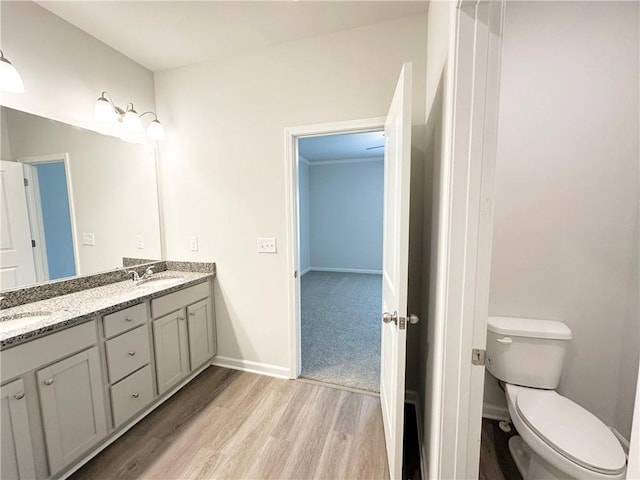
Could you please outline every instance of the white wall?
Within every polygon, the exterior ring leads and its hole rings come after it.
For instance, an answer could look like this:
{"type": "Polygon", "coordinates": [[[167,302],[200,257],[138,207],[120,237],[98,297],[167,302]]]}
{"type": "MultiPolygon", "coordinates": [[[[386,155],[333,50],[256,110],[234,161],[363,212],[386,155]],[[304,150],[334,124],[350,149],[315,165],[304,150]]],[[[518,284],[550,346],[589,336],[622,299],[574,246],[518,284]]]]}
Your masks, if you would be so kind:
{"type": "Polygon", "coordinates": [[[3,52],[19,71],[25,84],[25,94],[0,92],[0,104],[31,113],[94,130],[114,133],[120,129],[107,128],[93,120],[93,106],[103,90],[107,90],[119,106],[132,101],[138,111],[154,110],[154,86],[152,73],[123,55],[31,1],[0,2],[0,17],[3,52]]]}
{"type": "Polygon", "coordinates": [[[629,437],[637,372],[640,337],[638,317],[638,294],[639,118],[639,4],[635,2],[507,2],[503,51],[496,184],[495,218],[489,314],[512,315],[563,320],[573,330],[574,340],[570,343],[559,391],[629,437]]]}
{"type": "Polygon", "coordinates": [[[309,170],[309,193],[310,249],[311,265],[312,269],[349,270],[374,273],[382,271],[382,233],[384,176],[382,156],[366,161],[347,161],[339,163],[311,163],[309,170]]]}
{"type": "Polygon", "coordinates": [[[287,258],[291,246],[287,244],[285,156],[284,155],[284,127],[382,116],[386,115],[402,63],[414,61],[414,123],[424,123],[425,16],[421,15],[260,49],[245,55],[159,73],[155,77],[159,117],[166,119],[168,138],[160,148],[163,167],[167,256],[174,259],[212,261],[217,262],[216,309],[219,356],[266,365],[270,371],[287,375],[289,366],[288,283],[287,258]],[[279,252],[275,255],[256,254],[256,236],[277,236],[279,252]],[[188,237],[193,235],[200,238],[200,252],[189,252],[188,237]]]}
{"type": "Polygon", "coordinates": [[[116,138],[54,122],[37,116],[3,108],[6,113],[6,125],[11,143],[11,160],[27,157],[63,153],[68,153],[77,231],[76,241],[78,246],[80,273],[84,275],[121,267],[123,257],[131,257],[159,259],[161,255],[154,147],[146,145],[127,143],[116,138]],[[83,246],[81,240],[83,232],[95,234],[95,246],[83,246]],[[143,235],[144,249],[137,249],[136,243],[136,235],[143,235]]]}
{"type": "Polygon", "coordinates": [[[310,238],[310,210],[309,206],[310,202],[309,193],[309,162],[303,157],[299,155],[299,196],[298,200],[299,218],[299,258],[301,275],[307,272],[311,267],[310,238]]]}

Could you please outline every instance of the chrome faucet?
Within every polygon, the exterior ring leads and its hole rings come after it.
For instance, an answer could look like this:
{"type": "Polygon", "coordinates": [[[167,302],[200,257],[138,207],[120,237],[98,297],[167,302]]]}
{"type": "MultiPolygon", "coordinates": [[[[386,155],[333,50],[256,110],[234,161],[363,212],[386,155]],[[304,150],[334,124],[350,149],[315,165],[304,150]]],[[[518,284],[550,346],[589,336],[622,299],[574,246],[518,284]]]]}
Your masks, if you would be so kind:
{"type": "Polygon", "coordinates": [[[145,272],[142,276],[141,279],[145,279],[150,278],[155,272],[154,273],[154,268],[155,267],[151,266],[147,268],[145,272]]]}
{"type": "Polygon", "coordinates": [[[136,282],[140,280],[140,278],[138,274],[137,271],[133,270],[131,270],[126,272],[126,275],[132,275],[132,279],[135,283],[136,282]]]}

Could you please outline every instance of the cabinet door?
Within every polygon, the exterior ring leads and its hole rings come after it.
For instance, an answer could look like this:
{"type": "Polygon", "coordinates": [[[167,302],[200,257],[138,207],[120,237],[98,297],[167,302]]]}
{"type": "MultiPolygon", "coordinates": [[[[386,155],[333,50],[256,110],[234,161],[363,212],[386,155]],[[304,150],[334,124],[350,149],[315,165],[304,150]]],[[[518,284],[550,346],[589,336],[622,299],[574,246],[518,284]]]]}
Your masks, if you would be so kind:
{"type": "Polygon", "coordinates": [[[78,457],[105,436],[107,430],[104,401],[102,389],[100,361],[96,346],[36,372],[41,405],[43,425],[50,472],[53,475],[78,457]]]}
{"type": "Polygon", "coordinates": [[[18,479],[30,479],[35,478],[35,467],[31,441],[28,417],[23,380],[20,379],[0,387],[1,410],[0,417],[1,436],[0,441],[1,449],[0,478],[9,480],[18,479]]]}
{"type": "Polygon", "coordinates": [[[158,392],[162,393],[172,386],[188,374],[188,353],[187,330],[184,309],[153,321],[153,326],[158,392]]]}
{"type": "Polygon", "coordinates": [[[213,315],[210,309],[210,304],[208,298],[189,306],[187,309],[190,361],[191,371],[208,361],[215,353],[215,341],[214,334],[213,315]]]}

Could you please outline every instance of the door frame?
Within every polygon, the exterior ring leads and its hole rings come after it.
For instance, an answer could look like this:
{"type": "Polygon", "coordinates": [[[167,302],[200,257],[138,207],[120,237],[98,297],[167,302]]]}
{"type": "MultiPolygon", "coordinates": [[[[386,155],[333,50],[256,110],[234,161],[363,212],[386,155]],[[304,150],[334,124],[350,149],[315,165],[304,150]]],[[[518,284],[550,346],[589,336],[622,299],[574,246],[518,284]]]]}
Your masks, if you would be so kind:
{"type": "Polygon", "coordinates": [[[299,377],[301,370],[301,318],[300,303],[299,212],[298,198],[299,192],[299,164],[297,139],[301,137],[321,136],[334,134],[357,133],[384,130],[385,117],[372,118],[315,124],[285,128],[284,133],[285,151],[286,205],[287,241],[288,309],[289,337],[289,379],[295,379],[299,377]]]}
{"type": "MultiPolygon", "coordinates": [[[[25,165],[35,166],[39,164],[64,162],[70,218],[72,241],[72,246],[74,255],[75,275],[77,276],[81,275],[79,256],[77,233],[76,216],[73,195],[72,180],[70,168],[70,161],[68,153],[45,154],[44,155],[20,157],[16,160],[25,165]]],[[[35,191],[31,189],[27,194],[28,209],[30,217],[29,221],[32,229],[32,234],[37,236],[38,242],[36,248],[38,252],[34,252],[34,260],[36,263],[36,269],[37,275],[41,275],[47,271],[47,277],[43,280],[48,281],[47,255],[44,240],[44,236],[42,212],[39,197],[35,195],[35,191]],[[31,217],[32,213],[34,216],[33,220],[31,217]]],[[[37,186],[30,172],[24,169],[25,175],[29,175],[29,179],[32,185],[37,186]]],[[[42,281],[39,277],[37,281],[42,281]]]]}
{"type": "Polygon", "coordinates": [[[505,0],[460,0],[451,16],[447,72],[442,169],[439,181],[441,186],[438,234],[438,250],[435,254],[437,264],[433,350],[434,354],[434,391],[431,411],[426,413],[432,417],[428,457],[429,478],[478,478],[484,378],[484,365],[472,365],[472,349],[486,350],[486,329],[488,310],[492,233],[501,51],[505,0]]]}

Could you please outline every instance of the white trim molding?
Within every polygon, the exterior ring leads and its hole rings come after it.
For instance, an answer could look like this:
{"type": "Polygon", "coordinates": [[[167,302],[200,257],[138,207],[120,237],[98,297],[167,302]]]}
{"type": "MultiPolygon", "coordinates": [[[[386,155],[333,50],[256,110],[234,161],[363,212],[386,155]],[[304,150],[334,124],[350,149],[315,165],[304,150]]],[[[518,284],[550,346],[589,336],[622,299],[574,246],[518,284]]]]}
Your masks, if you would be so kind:
{"type": "Polygon", "coordinates": [[[444,139],[440,177],[434,180],[440,182],[436,262],[434,332],[432,343],[434,367],[430,417],[428,478],[478,478],[484,378],[484,366],[472,366],[472,348],[485,350],[493,219],[493,190],[497,124],[502,26],[505,0],[460,0],[451,19],[444,101],[444,139]]]}
{"type": "Polygon", "coordinates": [[[304,271],[306,272],[311,271],[328,272],[347,273],[373,274],[382,274],[382,270],[357,269],[345,268],[320,267],[319,267],[310,267],[304,271]]]}
{"type": "Polygon", "coordinates": [[[367,163],[372,162],[384,162],[384,156],[376,156],[374,157],[369,157],[349,159],[330,160],[312,161],[305,159],[305,163],[311,167],[332,165],[341,164],[367,163]]]}
{"type": "Polygon", "coordinates": [[[482,417],[493,420],[504,421],[510,421],[510,417],[508,411],[506,407],[488,404],[484,403],[483,408],[482,417]]]}
{"type": "Polygon", "coordinates": [[[211,361],[211,365],[237,370],[269,376],[278,378],[289,379],[289,370],[288,368],[275,365],[251,361],[216,355],[211,361]]]}

